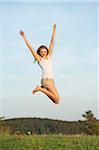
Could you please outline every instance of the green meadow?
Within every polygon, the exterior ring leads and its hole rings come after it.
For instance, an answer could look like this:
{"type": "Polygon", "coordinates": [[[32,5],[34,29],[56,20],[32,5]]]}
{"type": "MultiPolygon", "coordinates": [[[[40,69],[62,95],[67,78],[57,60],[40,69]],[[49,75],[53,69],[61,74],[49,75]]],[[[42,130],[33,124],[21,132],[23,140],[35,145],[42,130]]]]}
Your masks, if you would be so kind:
{"type": "Polygon", "coordinates": [[[99,136],[93,136],[75,135],[20,135],[16,136],[14,135],[1,135],[0,138],[0,150],[99,150],[99,136]]]}

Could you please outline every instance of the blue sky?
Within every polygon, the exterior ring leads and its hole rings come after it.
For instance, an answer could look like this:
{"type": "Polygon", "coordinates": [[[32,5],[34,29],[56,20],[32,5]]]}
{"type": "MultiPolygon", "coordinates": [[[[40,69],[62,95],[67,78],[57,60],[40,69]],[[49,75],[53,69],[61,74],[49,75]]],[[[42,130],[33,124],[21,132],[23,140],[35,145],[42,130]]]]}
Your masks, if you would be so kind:
{"type": "Polygon", "coordinates": [[[37,117],[58,119],[67,120],[77,120],[81,119],[81,115],[87,110],[92,110],[94,114],[98,117],[98,107],[99,103],[97,101],[97,4],[88,2],[89,3],[77,3],[79,2],[71,3],[64,2],[56,3],[51,2],[47,3],[42,2],[36,3],[20,3],[12,2],[6,3],[0,2],[0,17],[2,21],[0,25],[0,46],[1,44],[0,59],[1,70],[0,75],[0,87],[1,91],[0,106],[0,116],[4,116],[8,118],[19,117],[37,117]],[[30,53],[19,33],[21,29],[26,33],[28,39],[31,43],[34,48],[36,49],[42,44],[49,46],[52,32],[52,28],[54,23],[56,23],[57,27],[56,39],[53,54],[54,73],[56,86],[60,94],[61,98],[61,103],[58,105],[53,104],[46,95],[40,92],[32,96],[32,91],[36,85],[40,84],[41,74],[41,70],[37,63],[33,64],[34,59],[30,53]]]}

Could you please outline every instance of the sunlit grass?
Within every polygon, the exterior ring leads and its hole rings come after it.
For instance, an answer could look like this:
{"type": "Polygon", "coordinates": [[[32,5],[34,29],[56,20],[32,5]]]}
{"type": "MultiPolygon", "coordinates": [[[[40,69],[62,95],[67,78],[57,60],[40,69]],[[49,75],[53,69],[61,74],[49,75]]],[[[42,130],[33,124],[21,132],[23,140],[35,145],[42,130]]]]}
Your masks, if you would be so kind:
{"type": "Polygon", "coordinates": [[[28,135],[30,136],[24,135],[13,136],[9,135],[2,135],[4,136],[0,136],[0,150],[99,150],[99,136],[87,136],[79,135],[75,136],[67,135],[28,135]]]}

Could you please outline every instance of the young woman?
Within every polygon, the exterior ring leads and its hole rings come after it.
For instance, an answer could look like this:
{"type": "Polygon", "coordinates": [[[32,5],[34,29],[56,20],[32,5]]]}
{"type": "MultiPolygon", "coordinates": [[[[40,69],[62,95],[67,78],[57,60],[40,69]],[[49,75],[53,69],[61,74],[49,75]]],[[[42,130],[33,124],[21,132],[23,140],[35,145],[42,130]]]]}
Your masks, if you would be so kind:
{"type": "Polygon", "coordinates": [[[22,31],[20,31],[20,34],[23,38],[27,46],[33,55],[35,59],[38,63],[42,70],[42,73],[41,86],[37,86],[33,91],[33,94],[37,92],[38,91],[40,91],[44,93],[56,104],[58,104],[60,100],[60,98],[57,90],[55,86],[53,75],[52,68],[52,57],[51,59],[53,49],[54,47],[55,38],[56,30],[56,23],[55,25],[54,23],[52,36],[50,44],[49,49],[44,45],[42,45],[38,48],[37,52],[36,52],[27,39],[25,33],[22,31]]]}

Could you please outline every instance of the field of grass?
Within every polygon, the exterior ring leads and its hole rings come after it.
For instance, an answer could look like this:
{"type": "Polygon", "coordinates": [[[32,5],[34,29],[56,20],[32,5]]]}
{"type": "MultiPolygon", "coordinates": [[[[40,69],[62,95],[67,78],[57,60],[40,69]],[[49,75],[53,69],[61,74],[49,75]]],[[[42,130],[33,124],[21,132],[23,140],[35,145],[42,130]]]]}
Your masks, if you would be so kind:
{"type": "Polygon", "coordinates": [[[0,138],[0,150],[99,150],[99,136],[84,136],[80,135],[76,136],[64,135],[30,135],[26,136],[21,135],[17,136],[5,135],[1,135],[0,138]]]}

